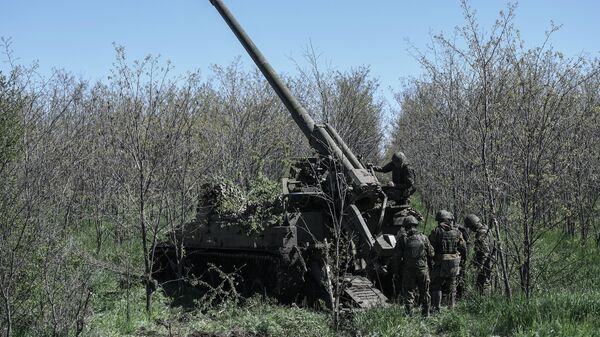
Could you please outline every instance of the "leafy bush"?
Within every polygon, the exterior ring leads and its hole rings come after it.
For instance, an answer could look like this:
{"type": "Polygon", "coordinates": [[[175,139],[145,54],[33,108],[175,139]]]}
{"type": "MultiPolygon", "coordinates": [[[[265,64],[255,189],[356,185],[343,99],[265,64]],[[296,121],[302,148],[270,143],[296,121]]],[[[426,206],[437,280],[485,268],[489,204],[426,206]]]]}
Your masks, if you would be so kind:
{"type": "Polygon", "coordinates": [[[214,179],[212,183],[203,185],[204,193],[200,199],[200,204],[211,207],[214,212],[222,217],[232,218],[235,225],[241,225],[245,227],[248,233],[257,233],[269,226],[274,226],[282,223],[282,213],[281,190],[280,184],[272,180],[260,173],[256,178],[250,181],[247,189],[245,189],[231,180],[219,177],[214,179]]]}

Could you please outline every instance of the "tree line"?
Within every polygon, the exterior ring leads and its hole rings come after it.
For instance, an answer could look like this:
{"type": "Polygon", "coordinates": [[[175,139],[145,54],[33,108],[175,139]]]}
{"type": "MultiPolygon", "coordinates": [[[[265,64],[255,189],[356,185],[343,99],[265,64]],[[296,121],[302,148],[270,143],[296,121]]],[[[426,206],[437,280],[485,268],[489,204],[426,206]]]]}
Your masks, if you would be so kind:
{"type": "Polygon", "coordinates": [[[527,297],[550,282],[563,282],[572,269],[572,262],[558,256],[539,255],[537,246],[549,235],[559,230],[567,234],[564,239],[578,237],[583,242],[592,238],[600,245],[599,199],[600,195],[600,62],[586,55],[570,58],[553,48],[549,39],[559,27],[551,26],[541,46],[527,47],[514,26],[515,5],[508,6],[487,33],[479,26],[473,11],[466,2],[461,2],[466,22],[451,36],[441,34],[434,36],[431,48],[427,53],[414,52],[425,71],[423,75],[410,81],[405,89],[395,96],[402,108],[393,135],[392,147],[405,150],[419,174],[419,189],[429,209],[449,209],[459,217],[471,213],[481,214],[491,226],[499,248],[497,275],[506,294],[510,297],[514,283],[527,297]],[[543,273],[548,264],[562,267],[551,269],[561,273],[551,276],[543,273]]]}

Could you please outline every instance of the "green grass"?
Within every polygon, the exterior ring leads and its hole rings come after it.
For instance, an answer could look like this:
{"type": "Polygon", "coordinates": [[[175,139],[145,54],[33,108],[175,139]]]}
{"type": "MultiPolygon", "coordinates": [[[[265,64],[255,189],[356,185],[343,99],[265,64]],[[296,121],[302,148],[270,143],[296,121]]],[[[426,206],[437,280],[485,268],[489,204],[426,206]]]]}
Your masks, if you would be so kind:
{"type": "Polygon", "coordinates": [[[104,336],[108,337],[117,336],[133,336],[137,335],[139,331],[147,329],[155,325],[157,320],[167,321],[171,316],[172,312],[168,305],[168,300],[159,292],[155,292],[152,310],[151,314],[147,314],[145,310],[145,291],[143,287],[140,286],[130,289],[129,297],[126,290],[110,293],[94,294],[92,300],[92,309],[94,313],[88,323],[89,329],[87,333],[88,336],[104,336]]]}
{"type": "Polygon", "coordinates": [[[253,298],[243,303],[226,303],[203,312],[196,310],[185,312],[178,308],[170,308],[167,301],[160,295],[156,297],[155,308],[150,318],[143,309],[143,292],[141,288],[135,292],[131,306],[132,310],[130,323],[125,321],[125,301],[121,299],[103,307],[96,307],[90,325],[89,336],[167,336],[169,328],[174,335],[183,336],[195,331],[216,332],[244,331],[263,336],[356,336],[368,337],[403,336],[600,336],[600,291],[576,293],[565,291],[542,295],[530,301],[518,297],[509,302],[501,297],[480,298],[475,296],[462,302],[453,310],[443,309],[440,313],[427,318],[405,315],[403,307],[398,305],[361,312],[341,324],[342,329],[336,333],[332,327],[330,317],[326,312],[319,312],[294,306],[282,306],[260,298],[253,298]]]}
{"type": "Polygon", "coordinates": [[[529,301],[519,298],[508,301],[501,297],[483,298],[471,298],[461,303],[453,310],[444,309],[438,314],[428,318],[405,316],[402,306],[372,310],[359,315],[355,318],[356,336],[414,336],[433,335],[456,336],[596,336],[600,334],[600,291],[574,293],[565,291],[543,295],[529,301]]]}
{"type": "Polygon", "coordinates": [[[215,308],[204,314],[197,313],[192,327],[198,330],[224,332],[238,330],[255,333],[261,336],[290,336],[291,331],[295,336],[334,336],[328,315],[323,312],[319,312],[295,306],[283,306],[275,304],[257,297],[251,299],[240,305],[228,305],[221,308],[215,308]]]}
{"type": "Polygon", "coordinates": [[[112,297],[96,298],[94,304],[94,314],[89,323],[88,336],[167,336],[171,333],[176,336],[186,336],[196,331],[225,333],[233,331],[254,333],[260,336],[274,336],[289,337],[292,331],[294,335],[303,336],[335,336],[328,314],[294,306],[284,306],[275,304],[270,300],[256,297],[241,302],[227,302],[204,311],[198,310],[185,311],[178,307],[170,307],[166,298],[159,293],[156,294],[152,314],[148,316],[144,309],[144,293],[143,288],[139,287],[133,290],[129,305],[130,311],[130,321],[126,319],[127,304],[123,294],[112,297]]]}

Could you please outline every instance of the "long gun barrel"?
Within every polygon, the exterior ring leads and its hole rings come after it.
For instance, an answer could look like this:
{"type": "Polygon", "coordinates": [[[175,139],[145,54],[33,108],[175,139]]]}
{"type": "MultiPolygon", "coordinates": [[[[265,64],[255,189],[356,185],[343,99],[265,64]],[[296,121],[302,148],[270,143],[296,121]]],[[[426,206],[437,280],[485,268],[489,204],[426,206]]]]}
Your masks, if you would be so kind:
{"type": "Polygon", "coordinates": [[[277,94],[291,114],[293,118],[307,138],[310,139],[315,127],[315,122],[305,109],[291,93],[289,89],[277,74],[260,51],[252,41],[227,7],[223,4],[221,0],[210,0],[213,5],[218,11],[241,43],[277,94]]]}
{"type": "Polygon", "coordinates": [[[270,65],[264,56],[252,41],[229,10],[221,0],[209,0],[218,11],[251,57],[284,104],[294,120],[309,141],[310,145],[318,152],[323,155],[332,155],[340,161],[356,187],[362,188],[368,186],[373,187],[377,185],[377,179],[367,170],[364,167],[337,133],[331,126],[327,125],[316,124],[312,118],[306,110],[292,94],[289,89],[270,65]]]}
{"type": "Polygon", "coordinates": [[[331,154],[339,159],[344,167],[349,171],[356,169],[365,169],[352,153],[345,143],[339,144],[339,136],[330,134],[331,127],[316,125],[314,121],[305,108],[301,105],[275,71],[270,65],[264,56],[252,41],[229,10],[221,0],[209,0],[218,11],[226,22],[282,101],[290,113],[292,117],[308,140],[312,147],[322,154],[327,155],[331,154]]]}

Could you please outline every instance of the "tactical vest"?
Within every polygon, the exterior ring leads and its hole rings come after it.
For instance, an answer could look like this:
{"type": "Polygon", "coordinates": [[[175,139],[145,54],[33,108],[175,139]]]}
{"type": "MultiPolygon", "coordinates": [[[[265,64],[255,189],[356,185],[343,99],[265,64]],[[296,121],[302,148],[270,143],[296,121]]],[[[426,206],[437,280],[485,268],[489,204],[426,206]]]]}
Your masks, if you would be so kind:
{"type": "Polygon", "coordinates": [[[441,234],[440,251],[441,254],[454,254],[458,252],[458,245],[459,237],[460,233],[455,228],[450,230],[440,230],[441,234]]]}
{"type": "Polygon", "coordinates": [[[458,245],[460,233],[457,229],[444,230],[442,227],[436,229],[436,240],[435,244],[436,256],[435,255],[436,264],[434,268],[434,273],[437,273],[437,276],[444,278],[449,277],[454,277],[458,275],[460,271],[460,257],[458,253],[458,245]]]}
{"type": "Polygon", "coordinates": [[[424,241],[422,234],[412,234],[414,235],[409,235],[405,238],[405,242],[403,255],[405,266],[408,267],[423,269],[427,268],[427,262],[426,249],[424,241]]]}

